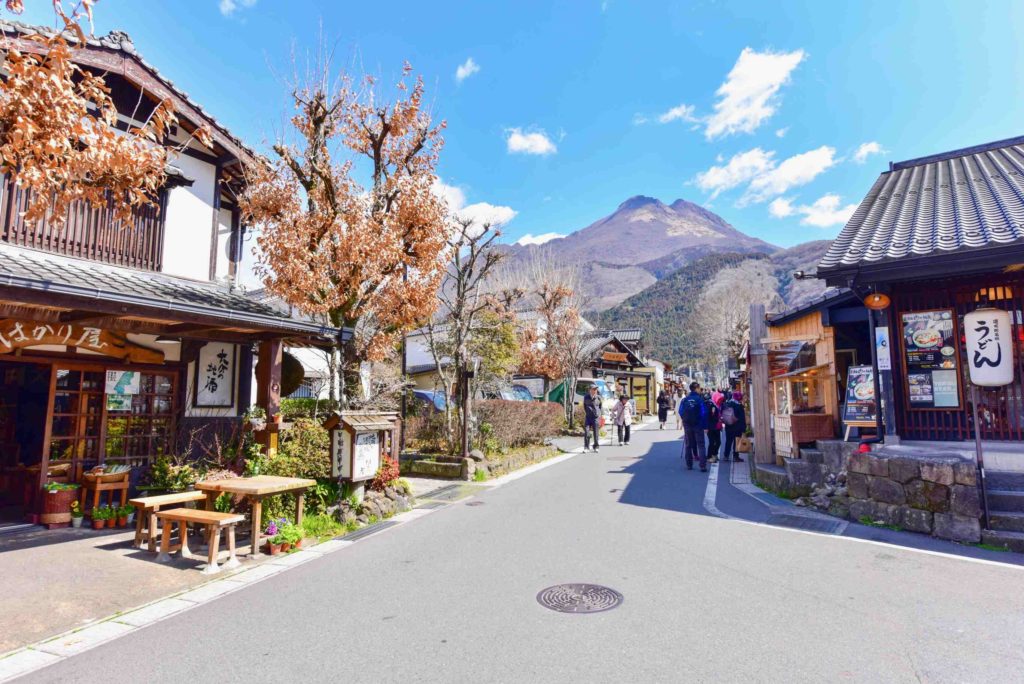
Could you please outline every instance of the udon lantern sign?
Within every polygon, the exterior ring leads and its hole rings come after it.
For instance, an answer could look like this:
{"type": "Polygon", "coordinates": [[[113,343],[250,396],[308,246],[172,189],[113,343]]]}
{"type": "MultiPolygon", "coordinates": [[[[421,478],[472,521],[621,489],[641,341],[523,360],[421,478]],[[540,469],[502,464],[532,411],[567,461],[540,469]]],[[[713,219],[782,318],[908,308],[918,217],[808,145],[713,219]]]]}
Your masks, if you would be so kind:
{"type": "Polygon", "coordinates": [[[1003,310],[992,308],[982,308],[966,314],[964,318],[964,329],[966,338],[967,358],[971,382],[979,387],[996,387],[1011,384],[1014,378],[1013,341],[1010,314],[1003,310]]]}

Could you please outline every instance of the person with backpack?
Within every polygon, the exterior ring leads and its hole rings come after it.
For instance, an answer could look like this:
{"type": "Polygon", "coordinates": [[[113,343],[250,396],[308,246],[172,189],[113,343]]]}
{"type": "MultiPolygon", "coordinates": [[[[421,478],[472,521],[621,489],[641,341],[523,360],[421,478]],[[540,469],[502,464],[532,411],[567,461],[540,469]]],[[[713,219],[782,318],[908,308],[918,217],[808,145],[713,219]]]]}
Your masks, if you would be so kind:
{"type": "Polygon", "coordinates": [[[624,394],[620,396],[619,400],[611,410],[611,417],[616,426],[618,442],[620,446],[629,444],[632,421],[633,421],[633,408],[628,396],[624,394]]]}
{"type": "Polygon", "coordinates": [[[707,449],[709,462],[717,463],[719,459],[719,453],[722,443],[722,430],[724,426],[721,417],[721,410],[726,396],[717,390],[711,394],[707,403],[708,413],[708,444],[707,449]]]}
{"type": "Polygon", "coordinates": [[[599,450],[599,423],[602,413],[601,397],[598,394],[598,388],[596,384],[591,384],[586,395],[583,400],[584,416],[584,450],[590,450],[590,438],[592,433],[594,442],[593,451],[596,452],[599,450]]]}
{"type": "Polygon", "coordinates": [[[735,450],[736,438],[745,433],[747,427],[741,392],[736,391],[732,393],[732,398],[726,402],[722,410],[722,421],[725,427],[725,439],[722,451],[722,461],[730,461],[730,454],[734,455],[734,460],[738,462],[744,461],[735,450]]]}
{"type": "Polygon", "coordinates": [[[664,430],[667,419],[668,413],[672,405],[672,401],[667,392],[662,388],[657,398],[659,429],[664,430]]]}
{"type": "Polygon", "coordinates": [[[683,456],[688,470],[692,470],[694,458],[698,458],[701,472],[707,472],[707,456],[705,448],[705,431],[707,427],[707,409],[703,398],[699,392],[701,386],[695,381],[689,385],[690,393],[680,401],[678,412],[684,427],[684,439],[683,456]]]}

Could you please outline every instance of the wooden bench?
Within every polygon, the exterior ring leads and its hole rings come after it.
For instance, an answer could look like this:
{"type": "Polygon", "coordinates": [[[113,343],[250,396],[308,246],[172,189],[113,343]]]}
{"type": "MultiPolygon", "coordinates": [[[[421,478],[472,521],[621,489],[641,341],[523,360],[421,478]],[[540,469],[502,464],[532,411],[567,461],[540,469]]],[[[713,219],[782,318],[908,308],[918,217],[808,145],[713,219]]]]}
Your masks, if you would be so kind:
{"type": "Polygon", "coordinates": [[[236,556],[235,525],[245,519],[243,515],[185,508],[157,511],[155,515],[162,522],[161,550],[157,558],[157,562],[169,562],[171,551],[180,550],[180,556],[184,558],[190,555],[188,544],[188,523],[206,527],[208,539],[208,562],[202,573],[207,574],[219,573],[217,559],[222,528],[226,528],[229,556],[223,567],[234,568],[240,564],[236,556]],[[180,544],[172,545],[170,540],[172,524],[178,523],[180,544]]]}
{"type": "Polygon", "coordinates": [[[156,552],[156,538],[158,534],[156,514],[162,507],[173,505],[181,505],[189,502],[200,501],[206,498],[204,492],[196,491],[186,491],[131,499],[129,503],[137,508],[136,521],[136,532],[134,542],[134,547],[140,547],[144,542],[148,542],[148,549],[152,552],[156,552]]]}

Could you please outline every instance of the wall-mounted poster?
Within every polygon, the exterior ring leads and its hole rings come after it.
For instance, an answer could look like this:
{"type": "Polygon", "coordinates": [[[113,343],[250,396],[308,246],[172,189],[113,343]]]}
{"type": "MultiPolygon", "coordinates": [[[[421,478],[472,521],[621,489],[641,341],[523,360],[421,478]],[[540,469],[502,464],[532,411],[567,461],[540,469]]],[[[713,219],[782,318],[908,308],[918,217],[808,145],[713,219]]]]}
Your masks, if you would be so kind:
{"type": "Polygon", "coordinates": [[[876,421],[877,415],[872,365],[852,366],[848,369],[847,386],[843,417],[844,423],[855,425],[861,424],[874,425],[876,421]]]}
{"type": "Polygon", "coordinates": [[[958,408],[960,404],[958,359],[954,312],[949,309],[902,313],[902,338],[905,355],[908,400],[911,408],[958,408]]]}
{"type": "Polygon", "coordinates": [[[107,370],[105,381],[105,394],[128,395],[135,395],[139,393],[140,387],[141,374],[137,371],[115,370],[107,370]]]}
{"type": "Polygon", "coordinates": [[[234,384],[236,360],[236,346],[230,343],[210,342],[200,349],[195,365],[194,390],[194,406],[199,407],[231,407],[234,403],[234,384]]]}

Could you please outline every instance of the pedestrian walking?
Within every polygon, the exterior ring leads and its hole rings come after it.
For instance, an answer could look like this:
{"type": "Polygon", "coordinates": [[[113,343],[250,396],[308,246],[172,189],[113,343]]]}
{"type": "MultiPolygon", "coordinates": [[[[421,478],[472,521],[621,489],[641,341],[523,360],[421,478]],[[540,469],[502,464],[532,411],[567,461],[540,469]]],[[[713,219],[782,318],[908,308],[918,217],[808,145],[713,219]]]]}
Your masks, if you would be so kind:
{"type": "Polygon", "coordinates": [[[602,413],[602,404],[597,385],[592,384],[583,400],[584,414],[584,451],[590,449],[590,442],[591,434],[593,437],[593,452],[599,451],[599,424],[602,413]]]}
{"type": "Polygon", "coordinates": [[[673,395],[673,405],[672,409],[676,419],[676,430],[682,430],[683,426],[681,414],[678,412],[683,398],[683,394],[681,389],[677,389],[673,395]]]}
{"type": "Polygon", "coordinates": [[[707,432],[708,438],[708,460],[712,463],[717,463],[719,459],[719,454],[722,443],[722,431],[724,427],[721,416],[721,410],[725,400],[725,395],[721,392],[717,390],[712,392],[707,403],[708,411],[708,428],[707,432]]]}
{"type": "Polygon", "coordinates": [[[631,427],[633,419],[633,408],[628,396],[624,394],[620,396],[619,400],[611,410],[611,416],[616,426],[618,443],[620,446],[629,444],[630,439],[631,427]]]}
{"type": "Polygon", "coordinates": [[[741,392],[734,391],[730,400],[726,401],[722,410],[722,420],[725,430],[725,439],[722,451],[722,460],[729,461],[731,453],[736,461],[741,463],[743,460],[735,450],[736,438],[745,433],[747,427],[741,392]]]}
{"type": "Polygon", "coordinates": [[[705,448],[705,431],[707,427],[707,411],[704,400],[699,391],[701,386],[695,381],[689,385],[690,392],[680,403],[678,411],[683,425],[684,433],[684,443],[683,454],[687,469],[692,471],[694,458],[698,459],[701,472],[707,472],[707,454],[705,448]]]}
{"type": "Polygon", "coordinates": [[[664,389],[659,392],[657,399],[659,425],[659,429],[664,430],[668,415],[673,403],[668,393],[664,389]]]}

